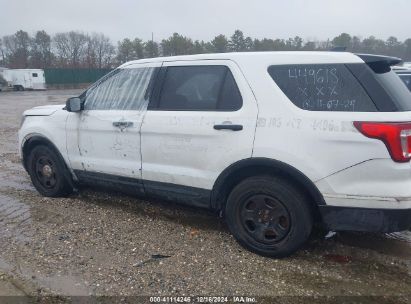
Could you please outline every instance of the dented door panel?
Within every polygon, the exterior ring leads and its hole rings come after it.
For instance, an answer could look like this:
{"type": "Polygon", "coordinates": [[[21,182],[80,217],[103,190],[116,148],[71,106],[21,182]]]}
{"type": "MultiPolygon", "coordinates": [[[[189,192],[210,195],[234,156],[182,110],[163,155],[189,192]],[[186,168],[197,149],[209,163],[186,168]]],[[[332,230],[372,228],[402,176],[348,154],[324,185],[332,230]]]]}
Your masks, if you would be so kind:
{"type": "Polygon", "coordinates": [[[72,166],[77,170],[91,171],[130,177],[141,178],[141,173],[140,140],[139,129],[141,124],[143,112],[137,111],[83,111],[78,119],[77,146],[78,152],[76,157],[71,157],[72,166]],[[113,123],[122,121],[133,123],[129,127],[122,129],[113,125],[113,123]]]}

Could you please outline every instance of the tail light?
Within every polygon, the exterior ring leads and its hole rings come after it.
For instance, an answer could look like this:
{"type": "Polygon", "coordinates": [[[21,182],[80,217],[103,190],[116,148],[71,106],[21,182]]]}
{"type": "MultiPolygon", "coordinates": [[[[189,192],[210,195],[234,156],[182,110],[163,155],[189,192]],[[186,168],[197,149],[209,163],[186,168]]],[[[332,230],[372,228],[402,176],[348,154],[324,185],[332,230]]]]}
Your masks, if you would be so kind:
{"type": "Polygon", "coordinates": [[[388,123],[372,122],[354,122],[354,126],[364,135],[370,138],[378,139],[384,142],[390,154],[392,159],[397,162],[409,162],[411,159],[411,122],[388,123]]]}

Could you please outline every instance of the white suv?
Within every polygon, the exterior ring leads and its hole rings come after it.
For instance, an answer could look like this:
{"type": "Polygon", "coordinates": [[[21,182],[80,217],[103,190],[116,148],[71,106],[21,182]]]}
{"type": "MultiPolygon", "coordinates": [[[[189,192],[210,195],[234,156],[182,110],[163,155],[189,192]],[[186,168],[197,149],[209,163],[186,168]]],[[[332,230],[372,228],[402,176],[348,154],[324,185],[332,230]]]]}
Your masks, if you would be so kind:
{"type": "Polygon", "coordinates": [[[315,223],[322,223],[327,229],[388,232],[409,229],[411,224],[411,94],[389,66],[399,63],[399,58],[331,52],[268,52],[264,53],[241,53],[211,54],[139,60],[124,64],[94,84],[80,96],[69,99],[66,106],[43,106],[26,111],[19,135],[20,150],[24,165],[38,191],[43,195],[53,197],[68,195],[77,184],[97,185],[119,189],[134,194],[176,201],[215,210],[224,215],[232,233],[243,246],[262,255],[282,257],[293,253],[307,240],[315,223]]]}

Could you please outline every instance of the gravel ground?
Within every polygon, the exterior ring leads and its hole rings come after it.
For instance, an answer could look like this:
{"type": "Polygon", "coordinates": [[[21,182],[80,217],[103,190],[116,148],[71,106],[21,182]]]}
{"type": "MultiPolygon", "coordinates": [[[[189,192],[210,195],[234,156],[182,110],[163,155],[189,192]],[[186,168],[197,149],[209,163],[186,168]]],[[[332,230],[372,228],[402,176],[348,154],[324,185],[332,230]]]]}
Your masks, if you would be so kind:
{"type": "Polygon", "coordinates": [[[234,295],[256,297],[259,302],[270,301],[270,297],[279,297],[286,302],[306,302],[307,298],[321,302],[331,299],[335,302],[353,301],[371,303],[409,303],[411,299],[411,232],[383,235],[351,233],[338,234],[326,239],[322,233],[315,234],[306,246],[292,257],[280,260],[261,257],[245,250],[237,244],[229,233],[223,220],[211,213],[170,203],[137,199],[120,194],[84,189],[68,198],[54,199],[41,197],[32,186],[28,176],[22,167],[17,152],[17,132],[22,111],[37,105],[64,103],[67,97],[77,95],[79,90],[37,92],[0,92],[0,295],[28,295],[41,302],[66,302],[69,296],[152,296],[156,295],[175,296],[230,296],[234,295]]]}

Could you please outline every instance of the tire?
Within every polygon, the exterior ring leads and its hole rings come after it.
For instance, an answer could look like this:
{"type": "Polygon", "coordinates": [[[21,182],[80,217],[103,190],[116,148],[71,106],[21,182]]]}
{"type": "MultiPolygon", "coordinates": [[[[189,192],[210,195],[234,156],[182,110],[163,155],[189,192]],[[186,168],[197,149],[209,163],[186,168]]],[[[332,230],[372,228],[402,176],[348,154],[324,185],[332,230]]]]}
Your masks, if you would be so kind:
{"type": "Polygon", "coordinates": [[[39,193],[47,197],[63,197],[73,192],[73,188],[72,185],[68,179],[65,165],[58,154],[54,150],[47,146],[43,145],[37,145],[30,152],[27,159],[27,166],[30,177],[33,184],[39,193]]]}
{"type": "Polygon", "coordinates": [[[233,189],[228,198],[225,211],[225,215],[226,221],[231,232],[237,241],[245,248],[260,255],[278,258],[289,256],[297,251],[308,239],[311,233],[313,225],[313,217],[308,199],[296,186],[286,180],[279,177],[269,176],[256,176],[248,178],[241,182],[233,189]]]}

